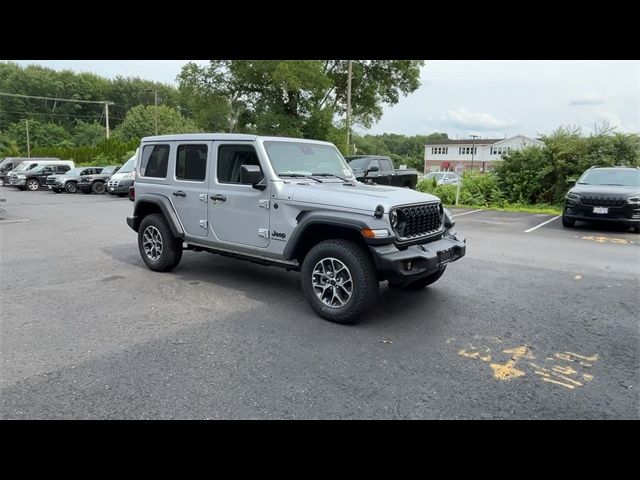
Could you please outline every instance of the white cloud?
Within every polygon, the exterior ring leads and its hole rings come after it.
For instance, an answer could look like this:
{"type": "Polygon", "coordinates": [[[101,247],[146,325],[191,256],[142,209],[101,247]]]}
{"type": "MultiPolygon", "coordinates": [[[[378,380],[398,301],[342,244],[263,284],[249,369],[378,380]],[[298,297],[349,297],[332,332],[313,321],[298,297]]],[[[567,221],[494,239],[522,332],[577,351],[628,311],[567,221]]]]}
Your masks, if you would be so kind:
{"type": "Polygon", "coordinates": [[[607,100],[607,98],[602,96],[597,95],[592,93],[584,93],[579,96],[572,99],[569,103],[570,106],[595,105],[600,105],[604,104],[607,100]]]}
{"type": "Polygon", "coordinates": [[[483,131],[493,131],[514,126],[513,122],[502,120],[490,113],[479,113],[471,112],[462,107],[457,109],[450,109],[444,112],[440,117],[444,123],[453,127],[464,129],[483,131]]]}

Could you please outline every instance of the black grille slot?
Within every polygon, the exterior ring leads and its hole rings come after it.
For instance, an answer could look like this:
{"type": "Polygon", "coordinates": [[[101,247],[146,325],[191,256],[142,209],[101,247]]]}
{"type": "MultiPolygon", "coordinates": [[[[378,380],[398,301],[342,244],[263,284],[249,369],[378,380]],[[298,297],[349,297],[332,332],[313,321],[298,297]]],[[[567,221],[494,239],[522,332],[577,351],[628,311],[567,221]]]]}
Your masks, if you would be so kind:
{"type": "Polygon", "coordinates": [[[599,196],[581,196],[581,202],[583,205],[594,206],[608,206],[617,207],[624,206],[626,202],[626,198],[599,195],[599,196]]]}
{"type": "Polygon", "coordinates": [[[437,232],[441,229],[442,223],[442,208],[440,203],[431,203],[402,207],[398,207],[396,210],[398,217],[398,223],[395,230],[400,239],[405,240],[413,239],[432,234],[437,232]]]}

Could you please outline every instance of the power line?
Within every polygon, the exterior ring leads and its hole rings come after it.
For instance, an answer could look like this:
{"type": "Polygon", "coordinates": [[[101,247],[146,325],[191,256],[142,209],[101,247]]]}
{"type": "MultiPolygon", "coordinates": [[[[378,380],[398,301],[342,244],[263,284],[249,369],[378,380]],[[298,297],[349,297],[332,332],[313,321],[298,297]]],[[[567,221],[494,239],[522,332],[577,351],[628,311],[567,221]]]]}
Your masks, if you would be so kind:
{"type": "Polygon", "coordinates": [[[49,100],[60,101],[65,101],[79,103],[86,103],[103,104],[107,104],[114,105],[114,103],[110,101],[94,101],[88,100],[68,99],[49,97],[18,94],[4,93],[0,92],[0,96],[18,97],[25,98],[29,98],[49,100]]]}
{"type": "MultiPolygon", "coordinates": [[[[60,114],[50,113],[32,112],[18,111],[0,110],[0,113],[13,113],[29,115],[40,115],[53,116],[76,117],[87,117],[98,118],[102,119],[104,116],[104,111],[99,115],[93,115],[71,114],[60,114]]],[[[110,118],[114,118],[122,121],[122,117],[114,117],[110,115],[110,118]]]]}

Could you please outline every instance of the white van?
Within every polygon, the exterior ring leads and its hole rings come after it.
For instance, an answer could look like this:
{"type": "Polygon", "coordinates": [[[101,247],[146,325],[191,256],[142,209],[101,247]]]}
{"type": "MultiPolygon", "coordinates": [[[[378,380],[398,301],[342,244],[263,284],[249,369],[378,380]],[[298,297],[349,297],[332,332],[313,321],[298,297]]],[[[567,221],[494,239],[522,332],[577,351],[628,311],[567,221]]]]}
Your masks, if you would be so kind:
{"type": "Polygon", "coordinates": [[[139,149],[137,149],[135,154],[115,173],[110,177],[107,183],[107,192],[113,195],[124,196],[129,194],[129,187],[133,185],[134,181],[136,164],[139,149]]]}

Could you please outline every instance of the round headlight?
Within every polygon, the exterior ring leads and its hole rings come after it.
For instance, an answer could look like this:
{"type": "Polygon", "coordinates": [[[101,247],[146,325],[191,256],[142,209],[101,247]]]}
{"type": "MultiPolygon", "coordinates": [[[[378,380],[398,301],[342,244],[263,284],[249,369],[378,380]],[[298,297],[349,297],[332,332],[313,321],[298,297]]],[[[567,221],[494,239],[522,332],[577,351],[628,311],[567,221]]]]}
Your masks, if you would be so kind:
{"type": "Polygon", "coordinates": [[[398,215],[396,211],[394,209],[390,214],[390,220],[391,226],[395,229],[398,223],[398,215]]]}

